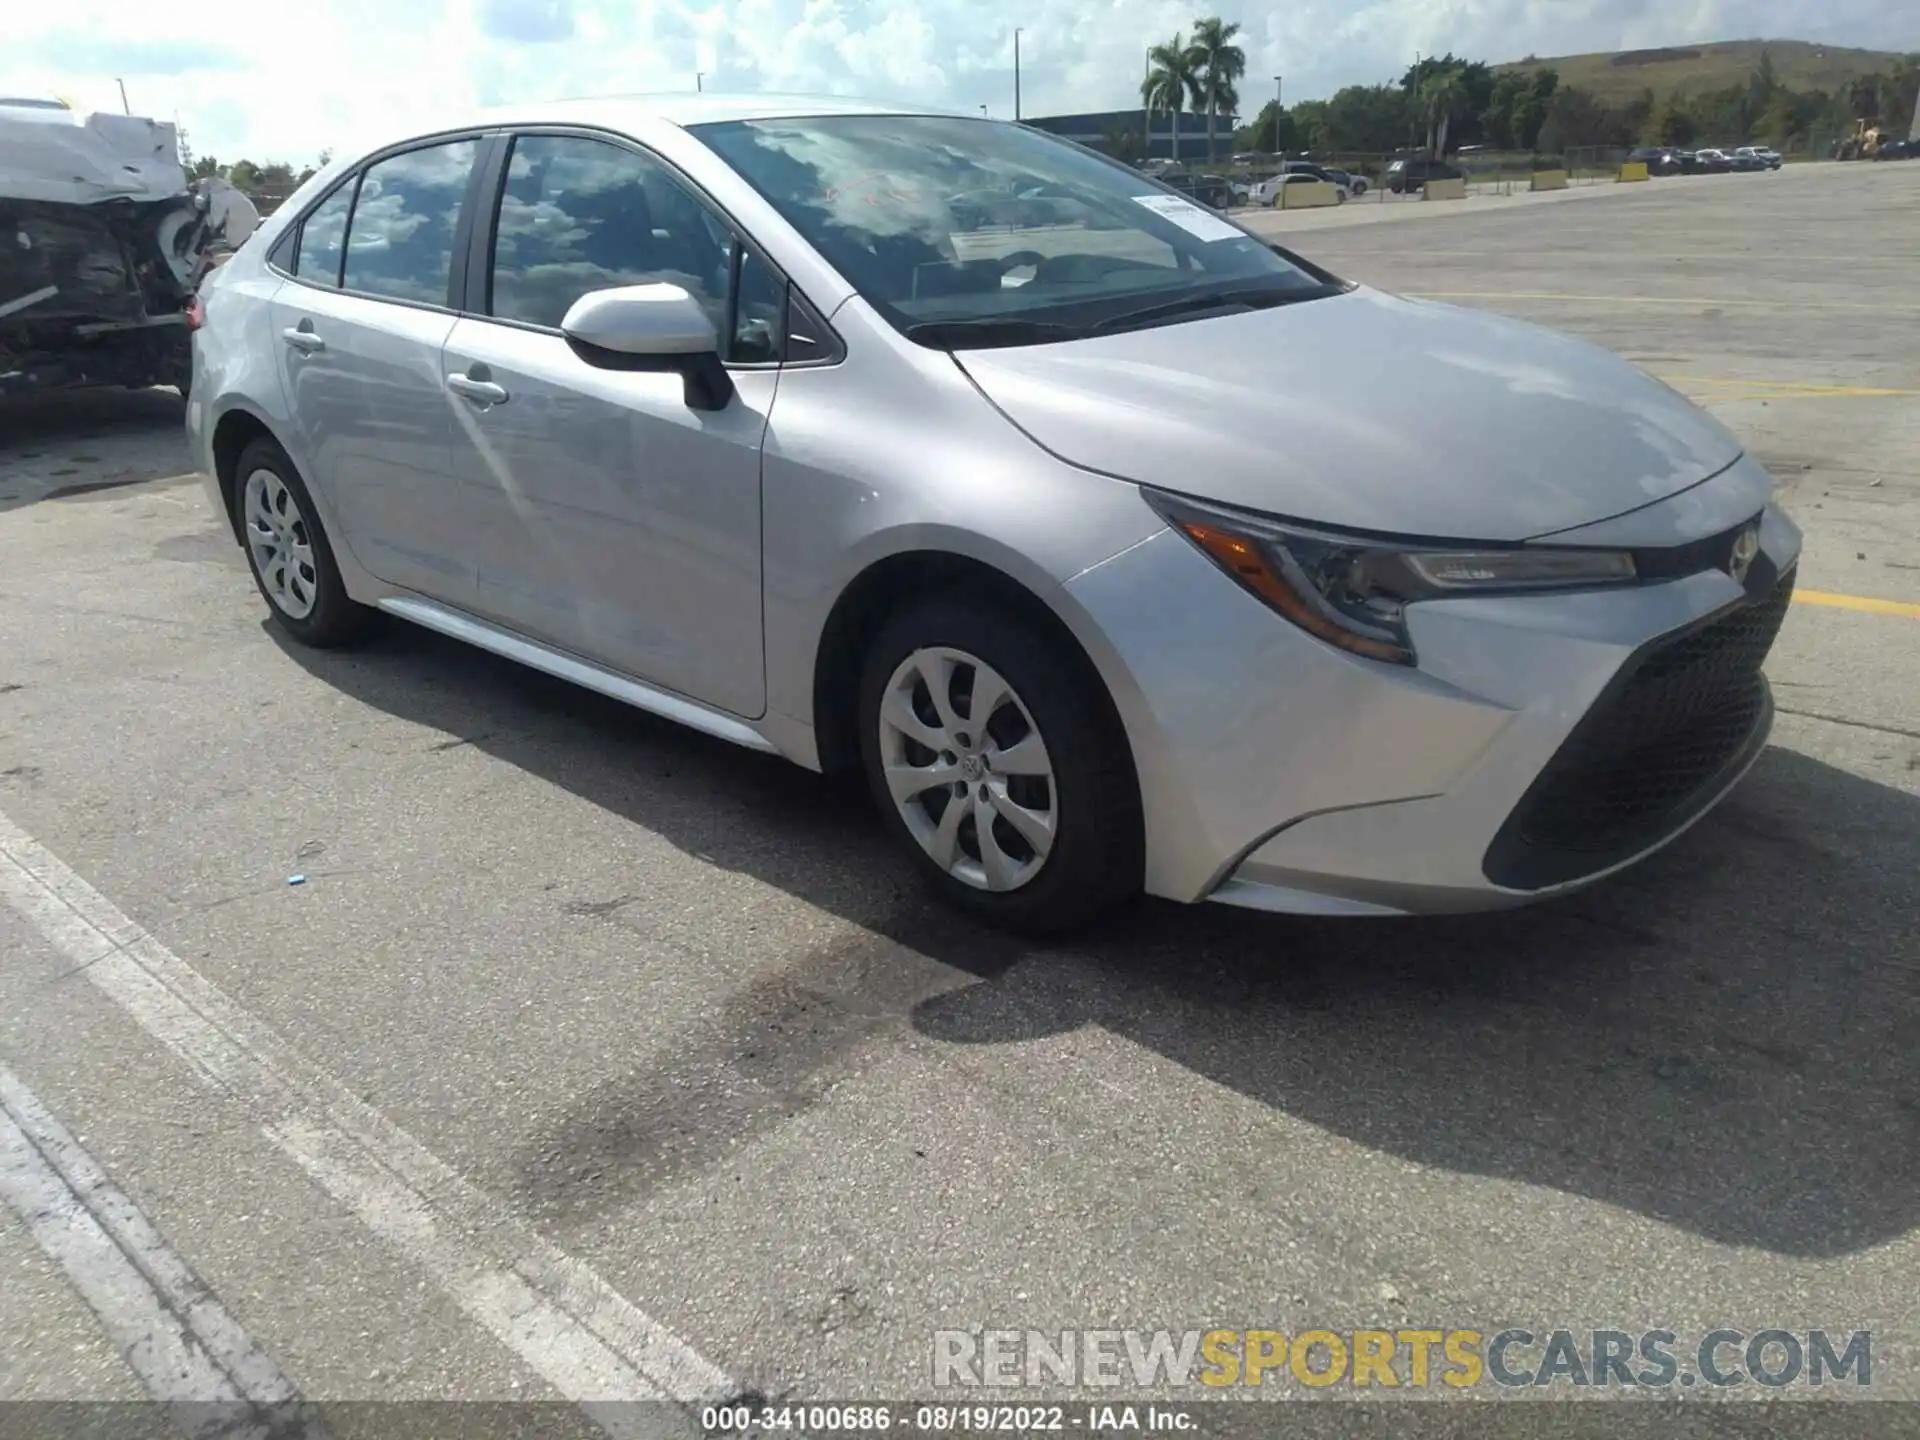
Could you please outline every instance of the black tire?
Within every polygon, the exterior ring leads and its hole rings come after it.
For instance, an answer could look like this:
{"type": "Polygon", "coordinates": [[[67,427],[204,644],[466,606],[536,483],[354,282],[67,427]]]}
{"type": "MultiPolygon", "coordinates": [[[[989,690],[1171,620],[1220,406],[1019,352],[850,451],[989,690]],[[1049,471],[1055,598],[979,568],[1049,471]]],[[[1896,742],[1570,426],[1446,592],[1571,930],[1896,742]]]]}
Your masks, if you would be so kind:
{"type": "Polygon", "coordinates": [[[866,655],[858,693],[861,753],[870,788],[889,828],[943,899],[996,927],[1031,935],[1056,935],[1081,928],[1137,894],[1143,880],[1143,822],[1130,749],[1105,691],[1083,656],[992,596],[963,589],[913,601],[885,622],[866,655]],[[939,645],[963,651],[999,672],[1031,716],[1050,757],[1056,826],[1052,846],[1034,877],[1012,891],[988,891],[947,874],[914,837],[888,789],[881,752],[880,707],[893,672],[916,650],[939,645]]]}
{"type": "Polygon", "coordinates": [[[248,564],[274,624],[293,639],[314,649],[342,648],[361,639],[371,627],[377,613],[351,599],[345,590],[337,563],[308,490],[295,466],[276,442],[263,436],[247,444],[236,462],[233,485],[233,505],[248,564]],[[298,522],[308,541],[313,560],[314,603],[304,616],[291,613],[274,598],[246,532],[245,499],[249,477],[261,470],[272,472],[282,483],[298,512],[298,522]]]}

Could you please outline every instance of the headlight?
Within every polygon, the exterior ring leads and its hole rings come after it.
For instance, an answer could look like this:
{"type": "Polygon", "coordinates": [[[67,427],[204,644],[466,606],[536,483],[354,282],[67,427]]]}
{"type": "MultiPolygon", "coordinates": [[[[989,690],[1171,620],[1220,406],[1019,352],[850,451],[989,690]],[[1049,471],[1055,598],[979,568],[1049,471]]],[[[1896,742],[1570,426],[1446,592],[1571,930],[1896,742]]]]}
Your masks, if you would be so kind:
{"type": "Polygon", "coordinates": [[[1633,582],[1637,572],[1629,552],[1532,546],[1449,547],[1344,535],[1246,514],[1141,487],[1144,497],[1169,522],[1238,583],[1304,630],[1351,653],[1391,663],[1413,665],[1415,657],[1405,624],[1405,606],[1419,601],[1462,595],[1598,588],[1633,582]]]}

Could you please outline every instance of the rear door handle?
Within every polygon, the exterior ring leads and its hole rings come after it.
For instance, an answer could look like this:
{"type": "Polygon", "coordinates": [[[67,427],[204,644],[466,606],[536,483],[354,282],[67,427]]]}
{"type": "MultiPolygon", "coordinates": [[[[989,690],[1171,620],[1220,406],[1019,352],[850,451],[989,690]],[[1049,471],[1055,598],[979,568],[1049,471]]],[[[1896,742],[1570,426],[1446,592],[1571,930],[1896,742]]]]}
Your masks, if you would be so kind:
{"type": "Polygon", "coordinates": [[[453,392],[478,403],[497,404],[506,402],[509,398],[507,389],[491,381],[476,379],[460,373],[447,376],[447,386],[453,392]]]}
{"type": "Polygon", "coordinates": [[[325,349],[325,342],[321,337],[310,329],[289,328],[282,331],[283,338],[290,346],[304,353],[315,353],[325,349]]]}

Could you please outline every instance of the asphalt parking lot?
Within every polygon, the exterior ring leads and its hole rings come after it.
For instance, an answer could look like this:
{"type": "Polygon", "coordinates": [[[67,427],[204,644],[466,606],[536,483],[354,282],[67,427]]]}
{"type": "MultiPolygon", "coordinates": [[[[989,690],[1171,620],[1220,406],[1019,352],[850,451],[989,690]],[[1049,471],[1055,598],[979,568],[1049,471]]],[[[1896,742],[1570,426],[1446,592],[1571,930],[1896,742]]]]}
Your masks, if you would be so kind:
{"type": "MultiPolygon", "coordinates": [[[[1920,382],[1920,166],[1858,164],[1654,183],[1558,204],[1479,205],[1385,223],[1260,216],[1260,225],[1353,279],[1559,325],[1615,348],[1715,409],[1773,470],[1807,539],[1796,602],[1769,666],[1781,712],[1771,746],[1740,792],[1666,852],[1615,882],[1549,908],[1449,922],[1320,923],[1151,904],[1064,949],[1035,949],[975,929],[924,900],[857,791],[674,728],[423,633],[396,629],[355,655],[301,653],[274,640],[237,549],[204,508],[169,392],[78,394],[0,406],[0,900],[0,1084],[58,1121],[286,1384],[311,1400],[598,1399],[740,1390],[815,1399],[924,1397],[935,1330],[1237,1327],[1873,1331],[1873,1397],[1920,1395],[1920,382]]],[[[11,1208],[0,1207],[0,1400],[129,1398],[144,1372],[11,1208]]]]}

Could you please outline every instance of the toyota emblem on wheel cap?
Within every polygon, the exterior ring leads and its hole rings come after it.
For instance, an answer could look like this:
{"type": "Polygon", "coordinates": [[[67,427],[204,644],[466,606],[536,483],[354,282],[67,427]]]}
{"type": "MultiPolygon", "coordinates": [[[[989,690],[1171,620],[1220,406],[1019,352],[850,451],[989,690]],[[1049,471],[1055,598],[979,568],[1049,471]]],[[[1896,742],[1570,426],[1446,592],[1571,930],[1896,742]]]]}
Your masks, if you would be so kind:
{"type": "Polygon", "coordinates": [[[1728,562],[1728,573],[1737,582],[1744,583],[1751,565],[1759,550],[1758,527],[1750,525],[1739,532],[1734,540],[1728,562]]]}

